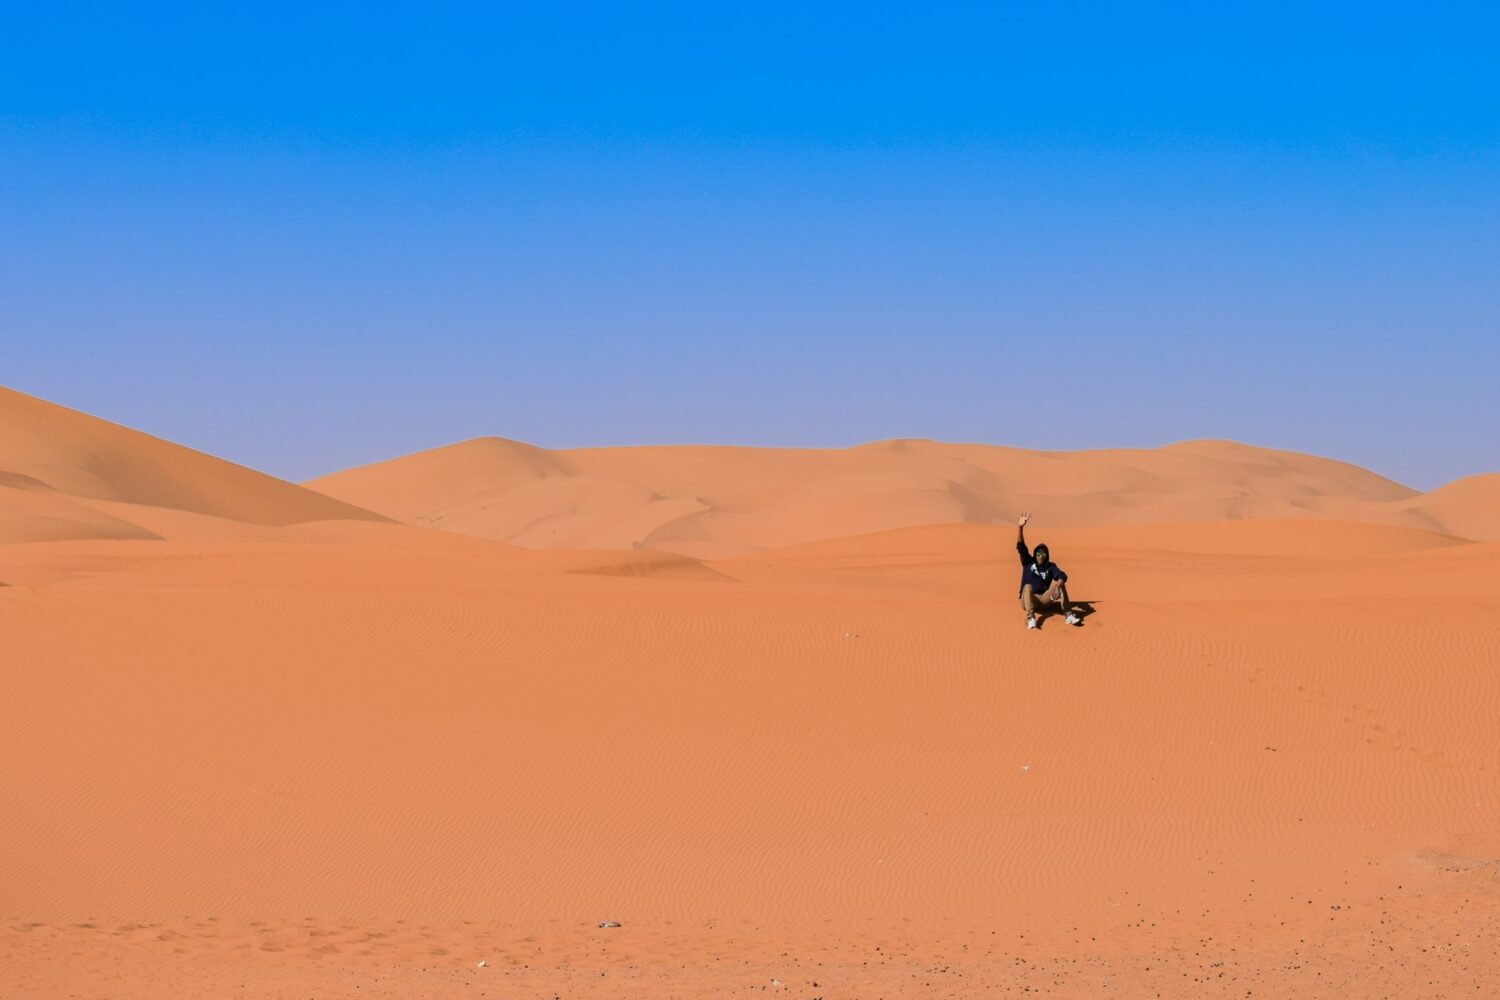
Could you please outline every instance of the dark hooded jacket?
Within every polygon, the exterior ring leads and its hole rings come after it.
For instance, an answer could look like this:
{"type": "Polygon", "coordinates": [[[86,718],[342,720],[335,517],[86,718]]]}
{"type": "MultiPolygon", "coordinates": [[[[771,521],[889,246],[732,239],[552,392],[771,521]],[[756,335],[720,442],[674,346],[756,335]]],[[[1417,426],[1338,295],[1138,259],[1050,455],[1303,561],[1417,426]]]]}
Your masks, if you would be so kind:
{"type": "Polygon", "coordinates": [[[1018,593],[1029,583],[1032,587],[1034,593],[1040,594],[1049,589],[1054,580],[1064,582],[1068,579],[1067,574],[1051,560],[1049,551],[1049,560],[1045,567],[1038,566],[1033,555],[1027,548],[1024,542],[1017,541],[1017,550],[1022,568],[1022,577],[1018,593]]]}

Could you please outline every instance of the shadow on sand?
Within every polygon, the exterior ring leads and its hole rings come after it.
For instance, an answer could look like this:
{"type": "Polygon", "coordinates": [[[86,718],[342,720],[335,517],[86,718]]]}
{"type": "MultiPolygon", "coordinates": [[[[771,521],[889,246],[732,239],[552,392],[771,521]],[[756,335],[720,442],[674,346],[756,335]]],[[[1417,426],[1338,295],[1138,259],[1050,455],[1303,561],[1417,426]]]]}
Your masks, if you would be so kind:
{"type": "MultiPolygon", "coordinates": [[[[1097,602],[1080,600],[1071,600],[1070,605],[1072,610],[1077,613],[1082,621],[1078,627],[1082,627],[1097,610],[1095,606],[1097,602]]],[[[1054,607],[1050,607],[1040,611],[1038,615],[1038,627],[1045,627],[1055,617],[1061,625],[1064,616],[1061,610],[1054,607]]]]}

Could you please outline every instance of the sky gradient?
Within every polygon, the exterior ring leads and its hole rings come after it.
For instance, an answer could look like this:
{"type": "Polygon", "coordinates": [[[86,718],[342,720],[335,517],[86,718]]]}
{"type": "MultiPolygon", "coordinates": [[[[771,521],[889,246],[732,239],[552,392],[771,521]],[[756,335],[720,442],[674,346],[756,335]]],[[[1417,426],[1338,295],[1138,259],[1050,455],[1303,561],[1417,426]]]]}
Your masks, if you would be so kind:
{"type": "Polygon", "coordinates": [[[0,24],[0,382],[295,480],[487,433],[553,446],[687,442],[841,446],[885,437],[927,437],[1047,449],[1150,445],[1219,436],[1340,457],[1423,489],[1500,464],[1500,9],[1492,5],[1253,5],[1236,12],[1191,5],[757,5],[654,5],[646,12],[590,6],[414,6],[156,6],[150,15],[86,5],[7,5],[0,24]]]}

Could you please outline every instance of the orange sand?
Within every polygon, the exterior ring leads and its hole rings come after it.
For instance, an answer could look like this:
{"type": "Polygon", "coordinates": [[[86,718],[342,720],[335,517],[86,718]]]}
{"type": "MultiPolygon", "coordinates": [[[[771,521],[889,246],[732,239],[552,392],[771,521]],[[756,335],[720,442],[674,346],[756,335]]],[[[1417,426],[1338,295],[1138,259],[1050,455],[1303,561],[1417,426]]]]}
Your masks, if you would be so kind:
{"type": "MultiPolygon", "coordinates": [[[[10,535],[0,554],[0,620],[7,691],[0,712],[0,997],[853,996],[1484,996],[1500,978],[1500,671],[1500,544],[1485,488],[1437,491],[1446,525],[1332,517],[1226,521],[1051,520],[1040,502],[1031,535],[1046,540],[1095,611],[1082,627],[1021,628],[1011,526],[940,522],[839,538],[840,521],[796,545],[714,534],[741,554],[706,561],[662,550],[536,549],[380,520],[302,489],[62,410],[55,435],[40,417],[19,437],[9,416],[52,413],[26,397],[1,396],[0,475],[31,477],[0,505],[10,535]]],[[[1285,455],[1255,476],[1342,483],[1342,500],[1416,509],[1421,495],[1324,460],[1285,455]]],[[[1186,477],[1175,507],[1205,511],[1203,479],[1186,477]]],[[[768,477],[754,509],[798,512],[768,477]]],[[[727,482],[739,449],[703,450],[727,482]]],[[[1193,467],[1213,445],[1166,457],[1193,467]]]]}

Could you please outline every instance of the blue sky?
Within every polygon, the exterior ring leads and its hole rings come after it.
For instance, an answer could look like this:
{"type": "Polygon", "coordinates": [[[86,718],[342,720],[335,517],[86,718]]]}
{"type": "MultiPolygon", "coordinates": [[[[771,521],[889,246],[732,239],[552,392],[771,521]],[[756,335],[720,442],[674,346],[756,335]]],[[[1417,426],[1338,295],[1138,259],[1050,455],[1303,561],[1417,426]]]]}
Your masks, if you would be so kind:
{"type": "Polygon", "coordinates": [[[1060,5],[471,6],[156,6],[145,14],[104,6],[0,4],[0,382],[294,479],[485,433],[553,446],[685,442],[834,446],[905,435],[1048,448],[1156,445],[1193,437],[1225,437],[1337,456],[1424,488],[1500,465],[1500,8],[1490,5],[1060,5]]]}

